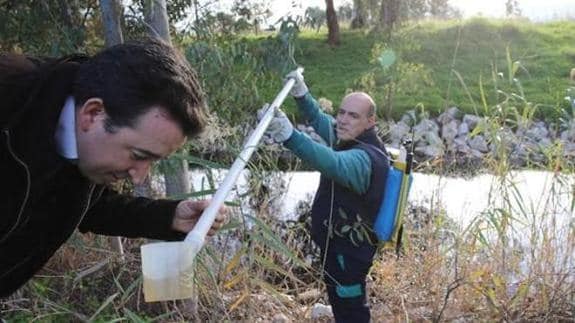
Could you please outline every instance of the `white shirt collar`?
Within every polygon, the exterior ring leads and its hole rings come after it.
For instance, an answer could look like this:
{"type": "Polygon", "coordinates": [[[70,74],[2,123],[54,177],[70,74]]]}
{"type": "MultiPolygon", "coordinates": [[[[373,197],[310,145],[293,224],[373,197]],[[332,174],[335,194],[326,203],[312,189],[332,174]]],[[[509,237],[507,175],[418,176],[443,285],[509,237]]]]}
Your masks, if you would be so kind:
{"type": "Polygon", "coordinates": [[[75,125],[75,104],[73,96],[69,96],[66,100],[65,104],[60,115],[58,125],[55,133],[55,137],[58,153],[64,158],[73,160],[78,158],[75,125]]]}

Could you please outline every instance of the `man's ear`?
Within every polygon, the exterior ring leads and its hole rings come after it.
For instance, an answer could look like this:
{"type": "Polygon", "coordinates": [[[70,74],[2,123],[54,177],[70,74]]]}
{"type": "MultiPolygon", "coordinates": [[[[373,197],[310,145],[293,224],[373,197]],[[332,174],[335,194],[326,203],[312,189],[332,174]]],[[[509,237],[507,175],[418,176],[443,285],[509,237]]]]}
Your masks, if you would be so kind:
{"type": "Polygon", "coordinates": [[[370,123],[371,126],[375,126],[376,124],[376,119],[375,112],[374,114],[368,117],[368,119],[370,123]]]}
{"type": "Polygon", "coordinates": [[[77,110],[76,117],[77,124],[80,131],[87,131],[91,128],[96,124],[101,123],[105,120],[107,116],[103,102],[103,100],[99,98],[90,98],[85,101],[83,105],[77,110]]]}

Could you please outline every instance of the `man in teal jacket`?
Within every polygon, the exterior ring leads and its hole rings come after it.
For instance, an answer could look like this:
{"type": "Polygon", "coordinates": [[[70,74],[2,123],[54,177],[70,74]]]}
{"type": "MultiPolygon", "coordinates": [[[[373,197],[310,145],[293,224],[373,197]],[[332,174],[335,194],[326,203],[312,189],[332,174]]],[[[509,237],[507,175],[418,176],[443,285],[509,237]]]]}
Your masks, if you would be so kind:
{"type": "Polygon", "coordinates": [[[373,224],[382,199],[389,163],[388,156],[382,143],[377,136],[375,127],[376,107],[371,97],[364,92],[353,92],[344,98],[335,118],[321,111],[317,102],[310,94],[301,73],[294,71],[286,76],[296,81],[290,93],[295,98],[299,111],[328,145],[323,145],[314,141],[309,137],[295,129],[282,111],[277,111],[265,135],[274,142],[281,143],[313,168],[321,173],[320,183],[312,207],[312,238],[321,249],[325,283],[336,322],[369,322],[370,316],[365,287],[366,276],[372,264],[377,247],[377,239],[373,231],[373,224]]]}

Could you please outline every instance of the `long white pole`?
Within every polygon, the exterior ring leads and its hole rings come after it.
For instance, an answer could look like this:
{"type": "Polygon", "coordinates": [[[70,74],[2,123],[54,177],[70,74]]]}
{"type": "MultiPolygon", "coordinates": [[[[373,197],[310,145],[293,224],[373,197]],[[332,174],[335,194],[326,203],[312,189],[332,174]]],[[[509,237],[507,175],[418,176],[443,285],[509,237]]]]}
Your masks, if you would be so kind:
{"type": "MultiPolygon", "coordinates": [[[[289,79],[274,100],[244,145],[241,152],[232,165],[224,180],[214,195],[209,205],[204,211],[192,231],[189,232],[184,241],[194,244],[198,250],[202,247],[206,236],[213,223],[218,212],[239,176],[249,160],[270,123],[274,115],[275,110],[280,107],[291,89],[295,83],[295,79],[289,79]]],[[[303,72],[303,68],[298,68],[299,72],[303,72]]]]}

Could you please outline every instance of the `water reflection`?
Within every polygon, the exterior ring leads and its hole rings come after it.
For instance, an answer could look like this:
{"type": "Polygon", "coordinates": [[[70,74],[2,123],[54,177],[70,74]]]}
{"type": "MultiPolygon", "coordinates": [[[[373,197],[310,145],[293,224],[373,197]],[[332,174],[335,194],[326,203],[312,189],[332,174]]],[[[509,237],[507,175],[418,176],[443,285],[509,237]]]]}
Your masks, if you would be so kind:
{"type": "MultiPolygon", "coordinates": [[[[520,171],[511,173],[504,178],[486,174],[467,179],[414,173],[414,183],[408,199],[410,204],[425,207],[433,210],[442,209],[457,223],[465,227],[487,210],[503,208],[512,210],[513,216],[522,223],[536,221],[542,214],[557,216],[564,225],[573,220],[573,206],[575,175],[559,175],[543,171],[520,171]]],[[[274,190],[274,181],[266,183],[269,192],[277,204],[277,217],[281,219],[293,219],[297,217],[296,208],[299,201],[312,199],[319,182],[319,172],[295,172],[279,173],[271,173],[283,179],[284,188],[274,190]]],[[[192,171],[190,177],[196,190],[209,189],[206,171],[192,171]]],[[[229,199],[233,199],[239,194],[247,193],[247,170],[238,180],[237,191],[231,193],[229,199]]],[[[215,183],[222,181],[227,171],[211,170],[215,183]]],[[[262,176],[264,181],[274,177],[269,175],[262,176]]]]}
{"type": "MultiPolygon", "coordinates": [[[[535,262],[538,257],[551,256],[555,265],[559,268],[573,268],[575,264],[574,244],[575,238],[575,218],[573,214],[575,175],[563,175],[540,171],[522,171],[509,173],[504,178],[486,174],[467,179],[415,173],[412,189],[408,201],[410,205],[429,210],[433,214],[444,213],[464,231],[472,224],[477,225],[488,244],[501,242],[501,235],[505,236],[505,244],[524,255],[520,268],[523,273],[528,272],[528,263],[535,262]],[[508,220],[506,230],[500,232],[500,225],[508,220]]],[[[319,182],[319,172],[294,172],[286,173],[274,172],[256,175],[257,180],[264,182],[270,195],[271,207],[269,214],[283,220],[297,219],[297,206],[300,201],[311,203],[319,182]]],[[[246,185],[248,173],[244,172],[240,177],[235,190],[227,199],[242,203],[241,214],[253,213],[248,196],[253,195],[253,191],[246,185]],[[244,198],[237,199],[238,194],[244,198]]],[[[206,173],[202,171],[195,171],[190,174],[195,190],[209,189],[206,173]]],[[[212,171],[210,173],[216,183],[223,181],[226,171],[212,171]]],[[[512,282],[517,278],[510,277],[512,282]]]]}

